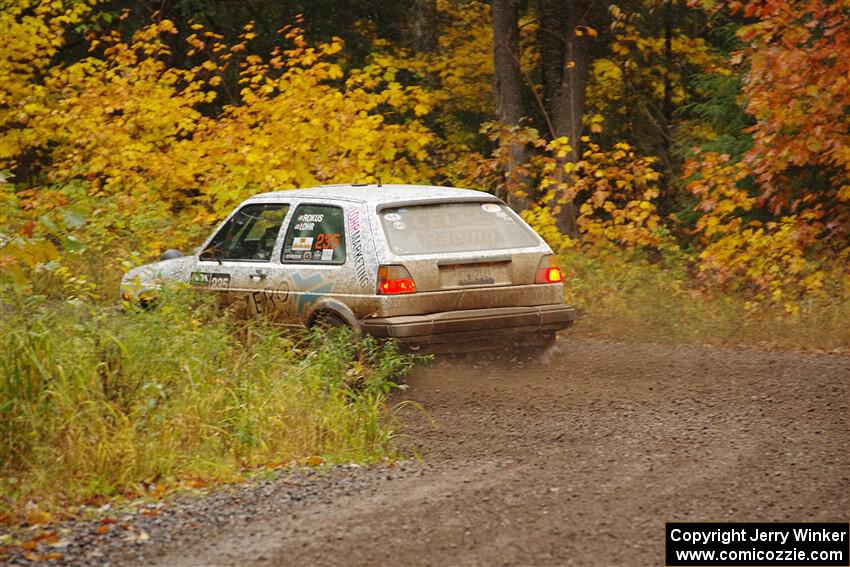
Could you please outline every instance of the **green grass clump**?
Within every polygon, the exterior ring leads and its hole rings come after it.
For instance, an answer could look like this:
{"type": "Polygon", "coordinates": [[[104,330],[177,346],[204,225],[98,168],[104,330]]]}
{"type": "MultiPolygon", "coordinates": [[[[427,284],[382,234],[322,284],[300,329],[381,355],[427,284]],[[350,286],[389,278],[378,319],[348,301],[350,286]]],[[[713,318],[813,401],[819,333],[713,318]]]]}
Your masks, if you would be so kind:
{"type": "Polygon", "coordinates": [[[393,425],[383,404],[396,379],[412,368],[413,358],[399,354],[393,346],[368,339],[354,341],[347,333],[290,335],[263,321],[238,321],[221,312],[212,302],[187,293],[164,290],[156,309],[123,311],[113,307],[77,301],[51,303],[33,296],[6,303],[0,335],[0,513],[19,518],[25,504],[46,510],[126,493],[139,493],[152,483],[160,485],[189,478],[233,479],[247,469],[319,456],[326,462],[354,461],[369,462],[385,458],[392,450],[393,425]]]}
{"type": "Polygon", "coordinates": [[[650,258],[638,252],[627,252],[610,249],[591,253],[571,251],[561,255],[560,261],[565,270],[566,301],[580,308],[581,316],[574,333],[623,340],[675,343],[699,343],[777,349],[850,352],[850,298],[847,291],[838,290],[829,298],[802,297],[796,302],[797,314],[788,313],[780,304],[752,304],[745,297],[697,283],[687,257],[674,254],[663,254],[650,258]]]}

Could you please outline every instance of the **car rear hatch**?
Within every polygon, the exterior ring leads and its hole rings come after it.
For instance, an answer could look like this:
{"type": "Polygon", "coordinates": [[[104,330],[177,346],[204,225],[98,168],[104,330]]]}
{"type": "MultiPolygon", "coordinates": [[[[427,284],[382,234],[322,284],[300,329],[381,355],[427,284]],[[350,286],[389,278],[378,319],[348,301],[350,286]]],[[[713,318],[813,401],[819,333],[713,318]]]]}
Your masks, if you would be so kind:
{"type": "Polygon", "coordinates": [[[551,287],[534,284],[543,257],[551,255],[551,251],[538,235],[508,207],[500,203],[479,201],[386,206],[379,211],[380,228],[387,242],[388,254],[381,262],[405,267],[415,284],[416,293],[403,299],[404,309],[392,309],[392,313],[431,313],[450,310],[560,303],[561,288],[544,290],[532,288],[551,287]]]}

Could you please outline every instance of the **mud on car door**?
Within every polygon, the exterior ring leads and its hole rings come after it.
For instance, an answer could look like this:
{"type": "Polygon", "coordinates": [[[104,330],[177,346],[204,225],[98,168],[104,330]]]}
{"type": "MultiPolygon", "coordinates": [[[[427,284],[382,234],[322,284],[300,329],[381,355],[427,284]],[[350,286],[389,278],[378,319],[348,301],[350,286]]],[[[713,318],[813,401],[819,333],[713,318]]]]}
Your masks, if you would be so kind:
{"type": "Polygon", "coordinates": [[[348,258],[343,207],[326,204],[300,204],[295,209],[284,236],[280,256],[280,269],[273,274],[268,285],[277,294],[262,298],[267,309],[275,311],[277,319],[298,324],[306,324],[317,303],[345,285],[347,281],[345,265],[348,258]],[[276,297],[277,303],[272,301],[276,297]],[[285,301],[280,300],[285,296],[285,301]]]}
{"type": "Polygon", "coordinates": [[[189,273],[189,282],[191,286],[218,292],[224,305],[234,305],[244,316],[256,311],[253,295],[264,288],[267,280],[274,269],[278,237],[289,208],[288,204],[280,203],[247,204],[229,218],[199,255],[197,264],[189,273]]]}

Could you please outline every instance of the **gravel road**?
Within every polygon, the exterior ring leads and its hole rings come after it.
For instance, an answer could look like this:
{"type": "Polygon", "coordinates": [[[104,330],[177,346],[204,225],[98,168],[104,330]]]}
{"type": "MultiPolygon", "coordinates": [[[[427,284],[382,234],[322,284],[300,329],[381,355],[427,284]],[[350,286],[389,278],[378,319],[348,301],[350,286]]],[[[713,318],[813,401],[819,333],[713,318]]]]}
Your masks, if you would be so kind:
{"type": "Polygon", "coordinates": [[[403,446],[422,457],[393,467],[343,468],[327,474],[301,473],[203,498],[181,499],[151,517],[129,517],[121,537],[96,534],[93,528],[66,548],[66,560],[78,563],[185,565],[483,565],[663,565],[665,521],[847,521],[850,511],[850,357],[750,351],[690,346],[637,345],[563,337],[549,364],[500,360],[444,358],[416,372],[396,401],[413,400],[422,406],[396,409],[404,428],[403,446]]]}

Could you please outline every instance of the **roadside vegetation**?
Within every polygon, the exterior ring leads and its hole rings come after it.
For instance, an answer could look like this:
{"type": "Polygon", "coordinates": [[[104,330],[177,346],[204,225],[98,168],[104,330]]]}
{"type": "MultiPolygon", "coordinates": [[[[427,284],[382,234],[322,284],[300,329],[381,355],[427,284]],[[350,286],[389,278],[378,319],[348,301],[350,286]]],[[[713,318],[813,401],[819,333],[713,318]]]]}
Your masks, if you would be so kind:
{"type": "Polygon", "coordinates": [[[565,273],[565,300],[579,308],[580,318],[569,336],[585,336],[637,342],[683,343],[777,350],[823,352],[850,355],[850,299],[840,287],[830,295],[807,297],[795,302],[796,313],[790,315],[782,305],[754,302],[743,295],[700,285],[690,273],[695,268],[687,256],[668,254],[660,258],[642,253],[609,249],[590,254],[583,252],[566,252],[559,257],[565,273]]]}
{"type": "Polygon", "coordinates": [[[42,296],[29,296],[6,308],[0,340],[0,519],[39,522],[80,503],[99,504],[114,496],[132,497],[157,496],[177,487],[236,480],[256,470],[287,465],[379,461],[393,455],[394,425],[384,404],[387,394],[412,365],[414,360],[372,340],[352,341],[349,333],[286,334],[262,321],[239,321],[220,311],[213,302],[180,289],[164,291],[156,308],[139,310],[81,301],[54,303],[42,296]]]}

